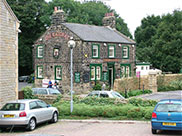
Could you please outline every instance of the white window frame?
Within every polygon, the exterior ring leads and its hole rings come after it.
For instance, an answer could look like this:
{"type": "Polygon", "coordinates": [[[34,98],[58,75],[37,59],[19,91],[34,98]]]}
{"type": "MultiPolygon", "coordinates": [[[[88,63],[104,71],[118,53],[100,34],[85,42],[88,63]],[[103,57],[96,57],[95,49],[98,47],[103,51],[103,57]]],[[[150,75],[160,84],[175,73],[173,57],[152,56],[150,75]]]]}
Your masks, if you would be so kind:
{"type": "Polygon", "coordinates": [[[38,79],[42,79],[43,77],[43,66],[37,66],[37,77],[38,79]]]}
{"type": "Polygon", "coordinates": [[[62,67],[60,66],[55,66],[55,80],[62,80],[62,67]]]}
{"type": "Polygon", "coordinates": [[[99,58],[99,45],[92,45],[92,57],[95,58],[99,58]]]}
{"type": "Polygon", "coordinates": [[[43,58],[43,45],[38,45],[37,48],[37,58],[43,58]]]}
{"type": "Polygon", "coordinates": [[[129,53],[128,55],[129,51],[129,47],[123,47],[123,58],[129,58],[129,53]]]}
{"type": "Polygon", "coordinates": [[[115,46],[111,46],[110,44],[109,49],[109,58],[114,58],[115,56],[115,46]]]}

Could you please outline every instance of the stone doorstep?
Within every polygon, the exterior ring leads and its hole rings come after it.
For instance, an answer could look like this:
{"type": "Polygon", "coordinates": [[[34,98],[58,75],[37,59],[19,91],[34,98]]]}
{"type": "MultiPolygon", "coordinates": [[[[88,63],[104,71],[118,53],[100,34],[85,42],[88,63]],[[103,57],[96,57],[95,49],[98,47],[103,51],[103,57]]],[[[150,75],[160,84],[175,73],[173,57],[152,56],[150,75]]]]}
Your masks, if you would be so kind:
{"type": "Polygon", "coordinates": [[[58,121],[61,122],[65,122],[80,123],[111,123],[126,124],[148,124],[152,122],[149,121],[142,121],[128,120],[99,120],[95,119],[87,120],[74,120],[66,119],[62,119],[58,121]]]}

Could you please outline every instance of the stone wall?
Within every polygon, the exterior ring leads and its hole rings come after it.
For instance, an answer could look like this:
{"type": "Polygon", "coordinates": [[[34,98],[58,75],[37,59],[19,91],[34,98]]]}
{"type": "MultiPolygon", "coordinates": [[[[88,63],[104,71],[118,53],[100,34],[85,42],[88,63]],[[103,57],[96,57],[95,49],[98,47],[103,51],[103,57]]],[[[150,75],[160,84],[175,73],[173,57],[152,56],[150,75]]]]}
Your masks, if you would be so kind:
{"type": "Polygon", "coordinates": [[[144,89],[148,89],[154,91],[152,92],[157,92],[157,87],[162,84],[162,85],[166,86],[169,85],[170,82],[173,81],[181,79],[182,81],[182,74],[169,74],[161,75],[157,75],[153,73],[149,74],[151,75],[145,76],[141,76],[140,79],[136,77],[127,78],[119,79],[116,80],[114,86],[114,90],[118,91],[119,92],[124,92],[125,90],[125,89],[129,91],[130,90],[134,90],[143,89],[143,85],[144,85],[144,89]]]}
{"type": "Polygon", "coordinates": [[[5,103],[8,101],[17,99],[18,97],[18,34],[19,22],[13,17],[11,12],[12,12],[10,8],[4,0],[0,0],[0,107],[5,103]]]}

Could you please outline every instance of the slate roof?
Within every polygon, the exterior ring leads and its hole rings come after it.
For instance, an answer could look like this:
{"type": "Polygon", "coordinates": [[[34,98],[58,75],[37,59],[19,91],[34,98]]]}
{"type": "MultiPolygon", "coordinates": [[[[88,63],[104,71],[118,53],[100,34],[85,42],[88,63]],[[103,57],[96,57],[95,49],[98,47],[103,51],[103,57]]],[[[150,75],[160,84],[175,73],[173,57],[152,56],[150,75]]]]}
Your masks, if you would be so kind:
{"type": "Polygon", "coordinates": [[[62,23],[62,24],[78,36],[84,41],[98,42],[102,42],[117,43],[134,44],[135,44],[135,42],[119,32],[106,26],[98,26],[82,24],[70,23],[62,23]]]}

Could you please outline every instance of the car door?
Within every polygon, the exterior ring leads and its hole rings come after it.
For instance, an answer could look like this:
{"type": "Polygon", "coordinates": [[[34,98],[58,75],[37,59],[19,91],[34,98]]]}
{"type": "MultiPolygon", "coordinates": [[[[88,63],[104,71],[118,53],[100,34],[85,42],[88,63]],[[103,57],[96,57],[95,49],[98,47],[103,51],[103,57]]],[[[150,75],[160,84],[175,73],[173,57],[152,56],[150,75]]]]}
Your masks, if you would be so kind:
{"type": "Polygon", "coordinates": [[[52,109],[53,108],[49,107],[48,106],[44,101],[38,100],[37,103],[39,105],[42,115],[42,121],[50,120],[52,117],[52,109]]]}
{"type": "Polygon", "coordinates": [[[40,108],[37,104],[36,101],[32,101],[34,102],[30,102],[29,105],[30,112],[30,116],[35,116],[37,121],[37,123],[41,122],[42,118],[42,113],[40,108]]]}

